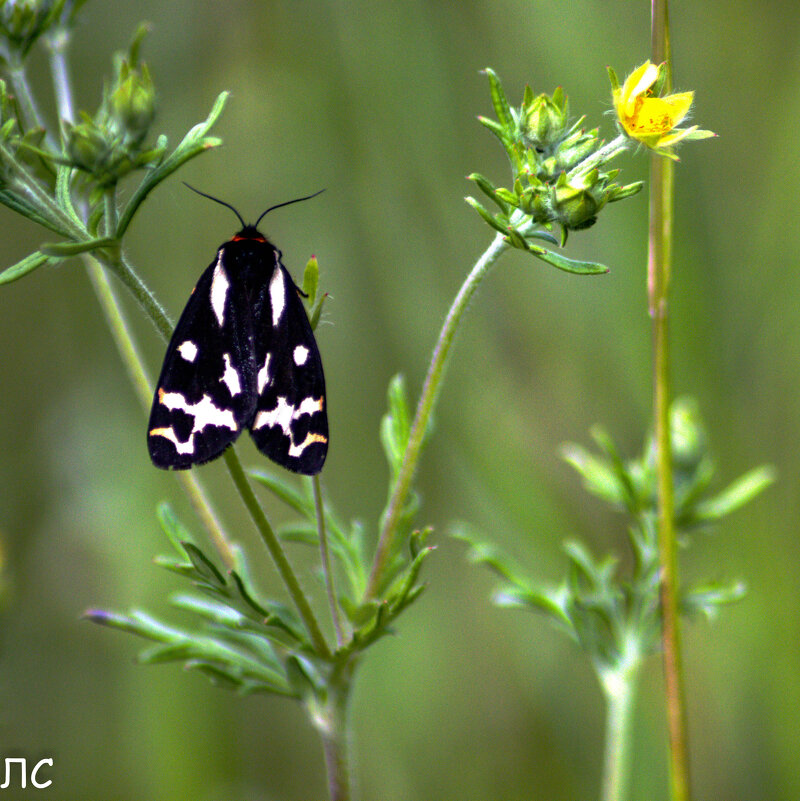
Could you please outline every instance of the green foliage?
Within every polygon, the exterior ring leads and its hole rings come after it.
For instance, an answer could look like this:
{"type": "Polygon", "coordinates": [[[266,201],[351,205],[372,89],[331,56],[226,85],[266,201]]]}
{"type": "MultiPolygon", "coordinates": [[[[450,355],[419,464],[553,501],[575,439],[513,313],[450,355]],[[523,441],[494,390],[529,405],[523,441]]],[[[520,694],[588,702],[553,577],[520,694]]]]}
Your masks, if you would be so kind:
{"type": "Polygon", "coordinates": [[[6,33],[0,55],[0,203],[64,238],[62,242],[43,244],[38,250],[0,272],[0,284],[13,282],[44,265],[55,265],[74,256],[89,253],[118,274],[130,287],[137,283],[124,274],[130,271],[120,254],[121,240],[145,197],[178,168],[201,153],[220,144],[220,140],[207,134],[222,112],[228,94],[220,94],[208,118],[190,130],[179,145],[169,153],[167,139],[163,135],[150,142],[149,133],[155,114],[155,90],[147,66],[138,56],[146,28],[140,27],[127,53],[115,56],[113,81],[105,87],[98,111],[93,114],[60,105],[61,127],[57,133],[44,127],[26,78],[24,59],[37,39],[44,38],[53,57],[53,72],[64,80],[64,65],[57,57],[82,2],[4,3],[0,8],[0,30],[6,33]],[[144,176],[123,208],[117,209],[116,188],[118,182],[135,171],[144,171],[144,176]]]}
{"type": "Polygon", "coordinates": [[[604,148],[596,129],[587,132],[582,129],[583,117],[569,125],[567,98],[560,87],[550,96],[543,94],[535,97],[530,87],[526,87],[521,107],[517,110],[509,104],[499,78],[491,69],[485,69],[497,120],[479,116],[479,121],[495,135],[506,150],[512,171],[512,188],[499,188],[479,172],[468,176],[500,210],[492,214],[473,197],[465,198],[489,226],[505,236],[507,242],[562,270],[580,274],[605,273],[607,268],[598,263],[574,261],[534,244],[531,240],[538,239],[564,247],[569,230],[581,230],[594,224],[599,213],[606,204],[632,196],[641,189],[641,181],[625,186],[614,183],[618,170],[603,171],[605,164],[626,147],[624,139],[618,138],[604,148]],[[555,224],[560,226],[561,236],[557,239],[551,232],[555,224]]]}
{"type": "MultiPolygon", "coordinates": [[[[321,654],[308,635],[302,619],[280,602],[263,598],[251,580],[246,555],[239,549],[235,549],[235,567],[226,573],[199,547],[189,531],[166,504],[159,508],[159,522],[178,555],[157,557],[157,564],[192,582],[194,592],[175,594],[171,604],[199,619],[199,626],[176,626],[162,621],[137,609],[125,614],[94,609],[85,615],[94,622],[132,633],[158,643],[139,654],[143,663],[181,662],[188,668],[199,670],[216,684],[246,694],[262,692],[291,696],[317,712],[341,676],[350,674],[363,650],[393,630],[393,623],[420,595],[425,587],[419,581],[420,570],[433,549],[425,544],[432,530],[410,532],[402,539],[406,551],[395,553],[386,570],[378,598],[366,598],[370,561],[363,524],[355,521],[345,526],[327,503],[322,508],[325,529],[320,529],[313,480],[305,476],[299,485],[282,474],[253,469],[249,475],[300,517],[276,532],[283,543],[320,547],[320,531],[325,530],[335,568],[336,603],[347,619],[348,636],[332,654],[321,654]]],[[[389,460],[395,474],[399,447],[408,435],[408,412],[402,390],[402,381],[398,378],[391,383],[390,410],[381,426],[389,460]]],[[[412,511],[408,508],[404,520],[409,525],[412,511]]]]}
{"type": "MultiPolygon", "coordinates": [[[[593,664],[604,687],[609,675],[628,674],[642,659],[658,649],[661,624],[659,594],[659,555],[656,535],[657,495],[653,440],[647,442],[640,456],[624,461],[612,438],[599,426],[592,431],[599,454],[574,444],[563,446],[563,456],[583,478],[585,489],[628,517],[629,574],[622,574],[619,557],[608,555],[598,560],[583,544],[572,540],[564,545],[569,567],[564,581],[551,587],[530,578],[507,556],[463,525],[454,534],[469,544],[468,558],[474,563],[486,565],[503,579],[493,597],[497,606],[527,609],[543,615],[556,627],[580,645],[593,664]]],[[[774,471],[767,465],[754,469],[719,492],[708,492],[715,471],[707,447],[707,438],[693,400],[678,399],[671,408],[671,437],[674,454],[675,526],[687,547],[690,533],[709,528],[721,518],[756,496],[774,480],[774,471]]],[[[722,584],[711,580],[680,588],[680,605],[684,613],[714,617],[721,606],[743,597],[744,585],[740,582],[722,584]]]]}

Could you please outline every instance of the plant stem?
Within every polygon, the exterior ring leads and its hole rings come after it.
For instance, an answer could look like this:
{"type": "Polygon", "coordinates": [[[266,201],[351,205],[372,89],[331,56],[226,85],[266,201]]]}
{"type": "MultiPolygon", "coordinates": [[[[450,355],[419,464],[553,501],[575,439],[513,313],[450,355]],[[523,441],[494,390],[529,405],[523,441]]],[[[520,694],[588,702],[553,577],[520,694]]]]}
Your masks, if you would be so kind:
{"type": "MultiPolygon", "coordinates": [[[[669,737],[669,764],[671,801],[690,801],[690,785],[678,601],[678,585],[674,515],[673,477],[670,430],[670,371],[668,302],[672,254],[672,230],[674,199],[674,161],[654,154],[651,159],[648,277],[649,308],[653,323],[654,373],[654,398],[657,480],[659,504],[658,527],[663,656],[669,737]]],[[[652,0],[652,30],[653,60],[657,63],[666,62],[668,66],[666,92],[671,90],[668,13],[667,0],[652,0]]]]}
{"type": "Polygon", "coordinates": [[[56,149],[54,140],[43,120],[29,86],[24,66],[20,63],[13,63],[8,66],[7,75],[12,89],[19,102],[22,118],[22,122],[26,130],[40,128],[45,131],[45,139],[49,146],[56,149]]]}
{"type": "Polygon", "coordinates": [[[318,474],[312,477],[312,483],[318,534],[320,547],[321,564],[323,572],[327,595],[338,648],[344,646],[344,637],[335,590],[334,580],[326,531],[324,507],[319,476],[318,474]]]}
{"type": "MultiPolygon", "coordinates": [[[[123,363],[126,368],[137,395],[143,407],[147,411],[151,403],[153,391],[145,373],[143,362],[113,289],[101,264],[91,254],[84,254],[83,259],[91,282],[123,363]]],[[[192,507],[206,530],[216,549],[228,569],[232,569],[235,565],[233,550],[225,533],[202,486],[192,471],[180,471],[177,476],[189,498],[192,507]]]]}
{"type": "Polygon", "coordinates": [[[378,590],[383,571],[391,553],[397,526],[403,509],[407,501],[429,420],[437,399],[448,356],[461,318],[479,284],[503,252],[510,246],[499,232],[490,245],[474,266],[459,291],[447,315],[432,355],[432,359],[425,379],[402,462],[384,518],[365,597],[374,597],[378,590]]]}
{"type": "Polygon", "coordinates": [[[601,801],[624,801],[630,769],[630,731],[639,663],[638,659],[635,665],[613,671],[609,671],[600,677],[606,701],[606,726],[605,747],[601,801]]]}
{"type": "Polygon", "coordinates": [[[322,740],[328,780],[330,801],[350,801],[353,797],[350,786],[349,763],[349,731],[348,714],[353,672],[355,667],[355,662],[349,660],[334,669],[327,686],[327,702],[320,717],[313,720],[322,740]]]}
{"type": "Polygon", "coordinates": [[[75,120],[70,79],[66,57],[66,53],[70,38],[68,29],[59,27],[55,29],[46,39],[50,52],[49,60],[57,105],[60,119],[72,124],[75,120]]]}
{"type": "Polygon", "coordinates": [[[306,627],[317,654],[323,658],[330,659],[330,651],[308,601],[277,537],[263,511],[234,449],[230,447],[224,452],[223,457],[236,487],[271,556],[282,579],[306,627]]]}
{"type": "MultiPolygon", "coordinates": [[[[88,274],[113,338],[139,398],[146,411],[150,406],[152,390],[144,369],[144,364],[120,305],[103,267],[93,255],[87,253],[82,256],[88,274]]],[[[181,471],[178,476],[194,510],[228,569],[235,567],[235,558],[229,541],[200,482],[192,471],[181,471]]],[[[70,80],[65,55],[69,42],[69,31],[65,28],[59,30],[50,40],[50,61],[56,99],[60,117],[68,121],[75,119],[70,80]]],[[[144,296],[153,300],[145,308],[164,337],[168,339],[172,326],[166,314],[141,281],[134,281],[144,296]]],[[[106,230],[113,233],[117,216],[115,191],[106,192],[106,230]]],[[[135,272],[121,259],[126,272],[135,276],[135,272]]],[[[81,215],[86,216],[86,204],[80,203],[81,215]]]]}
{"type": "Polygon", "coordinates": [[[579,174],[588,172],[595,167],[610,160],[610,159],[629,148],[629,140],[624,136],[620,134],[614,139],[596,151],[591,155],[576,165],[569,173],[567,177],[569,179],[579,174]]]}

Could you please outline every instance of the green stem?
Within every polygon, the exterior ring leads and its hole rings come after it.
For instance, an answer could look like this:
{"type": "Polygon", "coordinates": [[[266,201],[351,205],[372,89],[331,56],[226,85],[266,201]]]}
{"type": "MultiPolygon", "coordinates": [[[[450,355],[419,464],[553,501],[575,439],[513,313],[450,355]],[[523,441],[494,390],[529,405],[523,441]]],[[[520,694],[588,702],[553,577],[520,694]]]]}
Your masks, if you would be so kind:
{"type": "MultiPolygon", "coordinates": [[[[84,254],[83,259],[91,282],[123,363],[127,370],[137,395],[143,407],[147,411],[152,400],[153,391],[145,372],[142,359],[135,344],[130,328],[125,318],[107,275],[100,263],[91,254],[84,254]]],[[[235,568],[235,558],[228,538],[224,531],[202,486],[192,471],[180,471],[177,476],[187,495],[194,510],[228,569],[235,568]]]]}
{"type": "Polygon", "coordinates": [[[353,673],[355,666],[353,661],[349,660],[334,670],[327,687],[327,702],[314,722],[322,740],[328,779],[330,801],[350,801],[354,797],[351,791],[349,769],[349,747],[350,743],[348,715],[353,673]]]}
{"type": "Polygon", "coordinates": [[[123,256],[122,256],[112,262],[107,262],[106,266],[114,272],[122,282],[131,292],[136,300],[154,324],[164,340],[169,342],[173,329],[173,325],[166,312],[150,290],[123,256]]]}
{"type": "Polygon", "coordinates": [[[329,605],[338,649],[344,645],[344,637],[335,590],[334,579],[330,557],[325,521],[324,504],[322,496],[319,474],[312,477],[312,482],[317,526],[320,548],[321,562],[329,605]]]}
{"type": "Polygon", "coordinates": [[[605,163],[620,153],[628,149],[630,141],[628,138],[622,135],[618,135],[615,139],[596,151],[591,155],[574,167],[568,174],[568,179],[573,177],[578,174],[587,172],[599,165],[605,163]]]}
{"type": "Polygon", "coordinates": [[[606,703],[606,732],[601,801],[623,801],[627,790],[631,761],[631,723],[636,691],[638,668],[638,662],[633,666],[608,672],[601,677],[606,703]]]}
{"type": "Polygon", "coordinates": [[[105,212],[104,221],[105,232],[107,237],[114,237],[117,223],[116,185],[112,185],[111,187],[107,188],[104,194],[104,208],[105,212]]]}
{"type": "Polygon", "coordinates": [[[280,575],[306,627],[317,654],[327,660],[331,655],[330,651],[308,601],[277,537],[263,511],[234,449],[229,447],[224,453],[223,457],[236,487],[271,556],[280,575]]]}
{"type": "Polygon", "coordinates": [[[45,138],[49,147],[54,148],[55,144],[53,138],[44,122],[28,83],[24,65],[19,63],[10,65],[7,74],[13,92],[18,100],[22,117],[22,122],[26,131],[39,127],[45,131],[45,138]]]}
{"type": "Polygon", "coordinates": [[[50,67],[60,119],[72,124],[75,120],[71,86],[66,55],[70,37],[68,28],[56,28],[47,39],[50,52],[50,67]]]}
{"type": "MultiPolygon", "coordinates": [[[[654,376],[654,398],[657,480],[659,504],[658,527],[663,658],[669,737],[669,762],[671,801],[688,801],[691,797],[679,615],[673,480],[670,428],[670,395],[669,311],[668,304],[672,254],[672,231],[674,200],[674,161],[653,154],[651,161],[648,278],[649,306],[653,324],[654,376]]],[[[652,30],[653,60],[657,63],[670,62],[667,0],[652,0],[652,30]]],[[[671,75],[668,71],[667,93],[671,90],[671,75]]]]}
{"type": "Polygon", "coordinates": [[[407,501],[429,420],[437,399],[448,356],[460,321],[477,287],[500,256],[510,247],[503,234],[498,233],[490,245],[477,262],[461,287],[447,315],[432,355],[432,359],[425,379],[402,462],[384,518],[365,597],[374,597],[378,590],[383,572],[393,548],[395,534],[400,517],[407,501]]]}
{"type": "MultiPolygon", "coordinates": [[[[152,390],[144,369],[144,363],[139,353],[129,326],[123,314],[118,300],[102,266],[93,255],[87,253],[82,256],[91,282],[122,360],[128,372],[137,394],[145,410],[149,409],[152,396],[152,390]]],[[[203,525],[228,569],[235,567],[235,558],[229,541],[201,484],[192,471],[180,471],[178,478],[188,496],[193,509],[203,525]]],[[[64,27],[50,39],[50,57],[56,100],[61,118],[71,122],[75,117],[71,88],[65,55],[69,40],[69,31],[64,27]]],[[[166,339],[170,336],[171,324],[163,310],[154,300],[149,306],[151,317],[166,339]]],[[[106,230],[113,232],[117,217],[115,192],[109,191],[106,195],[106,230]]],[[[139,281],[135,282],[147,297],[152,297],[147,288],[139,281]]],[[[84,218],[86,214],[86,203],[80,203],[79,207],[84,218]]],[[[127,263],[123,263],[125,270],[135,276],[135,273],[127,263]]]]}
{"type": "Polygon", "coordinates": [[[84,226],[79,226],[70,214],[62,209],[40,182],[15,155],[4,146],[0,144],[0,153],[5,161],[13,165],[14,173],[11,180],[11,187],[25,194],[41,216],[50,222],[51,229],[77,241],[90,238],[84,226]]]}

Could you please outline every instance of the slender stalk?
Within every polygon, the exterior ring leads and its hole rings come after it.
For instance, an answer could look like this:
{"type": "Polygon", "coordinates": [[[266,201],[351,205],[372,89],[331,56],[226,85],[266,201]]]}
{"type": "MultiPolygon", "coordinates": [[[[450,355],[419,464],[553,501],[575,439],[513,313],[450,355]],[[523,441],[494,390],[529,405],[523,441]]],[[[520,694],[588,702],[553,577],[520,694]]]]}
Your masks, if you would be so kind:
{"type": "Polygon", "coordinates": [[[74,107],[66,53],[69,42],[69,30],[65,28],[58,28],[46,39],[50,50],[50,56],[49,60],[57,105],[60,119],[72,124],[75,120],[74,107]]]}
{"type": "MultiPolygon", "coordinates": [[[[653,155],[651,161],[648,278],[649,305],[653,326],[654,376],[654,398],[657,480],[659,504],[658,527],[663,656],[669,737],[669,762],[671,801],[687,801],[691,798],[678,602],[678,586],[672,462],[669,415],[671,390],[670,384],[669,317],[668,301],[672,255],[672,228],[674,201],[674,172],[672,160],[653,155]]],[[[652,48],[654,61],[670,63],[668,11],[668,0],[652,0],[652,48]]],[[[668,65],[667,93],[671,90],[671,73],[668,65]]]]}
{"type": "Polygon", "coordinates": [[[500,256],[509,246],[502,234],[498,233],[490,245],[474,266],[459,291],[447,315],[435,347],[416,410],[404,456],[384,518],[373,564],[365,596],[369,598],[376,595],[384,569],[392,551],[397,526],[403,509],[407,501],[425,433],[436,401],[449,354],[460,320],[479,284],[500,256]]]}
{"type": "Polygon", "coordinates": [[[634,666],[607,673],[601,678],[606,702],[606,726],[605,747],[601,801],[622,801],[625,797],[631,765],[630,730],[635,697],[638,668],[638,662],[634,666]]]}
{"type": "Polygon", "coordinates": [[[314,475],[312,481],[315,509],[320,549],[321,562],[329,605],[338,649],[344,645],[344,637],[335,590],[334,577],[330,557],[325,521],[324,508],[319,475],[314,475]]]}
{"type": "Polygon", "coordinates": [[[330,651],[308,601],[277,537],[263,511],[234,449],[228,447],[223,456],[235,485],[272,558],[281,577],[306,627],[317,654],[324,658],[330,658],[330,651]]]}
{"type": "Polygon", "coordinates": [[[608,162],[610,159],[628,149],[629,141],[626,137],[620,134],[613,140],[597,150],[593,154],[582,161],[569,172],[568,179],[576,175],[587,172],[599,165],[608,162]]]}
{"type": "Polygon", "coordinates": [[[13,91],[19,103],[23,123],[26,129],[42,128],[45,132],[45,138],[49,146],[54,147],[53,138],[43,120],[28,82],[24,66],[20,63],[12,64],[8,67],[7,75],[13,91]]]}
{"type": "Polygon", "coordinates": [[[327,702],[319,715],[311,715],[322,740],[328,781],[330,801],[352,801],[354,795],[351,790],[348,755],[350,742],[348,716],[352,679],[355,663],[348,661],[335,669],[331,676],[328,686],[327,702]]]}
{"type": "MultiPolygon", "coordinates": [[[[153,390],[145,372],[142,359],[107,275],[100,263],[91,254],[84,254],[83,259],[91,282],[123,363],[128,373],[137,395],[144,409],[148,411],[152,398],[153,390]]],[[[194,510],[228,569],[235,567],[235,558],[229,541],[200,482],[192,471],[180,471],[176,476],[187,494],[194,510]]]]}
{"type": "Polygon", "coordinates": [[[131,292],[136,300],[153,323],[164,340],[169,341],[174,327],[172,322],[164,309],[147,286],[128,262],[123,255],[113,261],[106,262],[105,266],[112,270],[122,282],[131,292]]]}
{"type": "MultiPolygon", "coordinates": [[[[122,312],[121,307],[102,265],[89,253],[82,255],[87,272],[116,345],[137,394],[145,410],[149,408],[152,395],[152,390],[144,369],[144,363],[139,353],[129,326],[122,312]]],[[[192,471],[180,471],[178,478],[188,496],[193,509],[202,523],[221,558],[229,569],[235,567],[235,557],[229,540],[202,485],[192,471]]],[[[75,118],[70,81],[65,56],[69,40],[69,30],[63,29],[50,40],[50,61],[56,99],[61,118],[70,121],[75,118]]],[[[172,326],[166,314],[154,298],[150,305],[151,317],[165,338],[169,336],[172,326]]],[[[109,191],[106,195],[106,231],[113,231],[116,224],[117,213],[115,192],[109,191]]],[[[145,297],[152,297],[147,288],[139,282],[145,297]]],[[[86,204],[81,204],[81,214],[86,215],[86,204]]],[[[131,275],[136,274],[123,262],[131,275]]]]}

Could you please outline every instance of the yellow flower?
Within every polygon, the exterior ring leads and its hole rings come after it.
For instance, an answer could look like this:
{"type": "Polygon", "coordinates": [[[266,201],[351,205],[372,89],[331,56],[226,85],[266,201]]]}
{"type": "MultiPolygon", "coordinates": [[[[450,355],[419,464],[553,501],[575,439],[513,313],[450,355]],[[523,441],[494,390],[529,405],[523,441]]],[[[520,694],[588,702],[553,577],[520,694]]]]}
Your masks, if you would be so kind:
{"type": "Polygon", "coordinates": [[[657,66],[647,61],[631,73],[620,88],[613,70],[609,69],[614,107],[620,124],[629,137],[664,155],[675,158],[668,148],[685,138],[696,139],[714,136],[712,132],[699,130],[697,125],[684,129],[675,127],[687,116],[693,102],[694,92],[684,92],[659,97],[653,93],[653,86],[660,80],[664,65],[657,66]]]}

